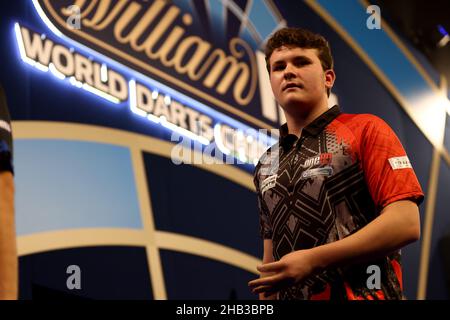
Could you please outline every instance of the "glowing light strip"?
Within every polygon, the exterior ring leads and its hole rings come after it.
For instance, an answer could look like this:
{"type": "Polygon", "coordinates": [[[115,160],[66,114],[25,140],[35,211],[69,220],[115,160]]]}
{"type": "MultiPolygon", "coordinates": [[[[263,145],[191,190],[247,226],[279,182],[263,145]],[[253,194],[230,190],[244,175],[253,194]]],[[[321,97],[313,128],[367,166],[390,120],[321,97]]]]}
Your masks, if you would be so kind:
{"type": "Polygon", "coordinates": [[[46,72],[50,71],[49,70],[47,66],[40,64],[42,63],[36,62],[33,66],[41,71],[46,72]]]}
{"type": "Polygon", "coordinates": [[[26,51],[24,45],[24,43],[19,24],[15,22],[14,27],[17,41],[21,58],[23,61],[32,66],[44,72],[48,72],[48,67],[45,66],[38,62],[31,59],[26,55],[26,51]]]}
{"type": "Polygon", "coordinates": [[[77,80],[72,76],[71,78],[70,76],[69,82],[74,86],[78,88],[81,88],[89,92],[97,95],[109,101],[114,103],[119,104],[121,101],[117,98],[89,85],[87,83],[83,83],[77,80]]]}
{"type": "Polygon", "coordinates": [[[161,119],[160,118],[155,116],[152,114],[148,114],[147,117],[148,119],[157,124],[159,124],[161,119]]]}
{"type": "Polygon", "coordinates": [[[51,22],[47,17],[38,3],[37,0],[32,0],[32,2],[37,12],[41,18],[50,30],[58,36],[61,37],[63,37],[63,35],[51,22]]]}
{"type": "Polygon", "coordinates": [[[129,83],[129,88],[130,104],[130,108],[132,112],[142,117],[146,117],[147,115],[148,114],[144,111],[138,108],[137,109],[136,92],[136,84],[135,80],[130,80],[129,83]]]}
{"type": "MultiPolygon", "coordinates": [[[[258,158],[254,158],[253,160],[245,155],[245,147],[239,146],[235,146],[236,141],[232,141],[234,146],[233,151],[226,147],[223,139],[222,138],[221,130],[222,124],[218,123],[214,127],[214,137],[216,145],[223,154],[232,156],[238,159],[243,162],[256,166],[259,160],[258,158]]],[[[275,140],[269,136],[258,132],[253,129],[247,130],[246,134],[241,130],[237,130],[231,127],[229,128],[236,132],[236,137],[239,139],[240,143],[244,142],[245,140],[249,143],[255,143],[259,144],[264,145],[268,148],[275,143],[275,140]],[[270,144],[267,142],[270,141],[270,144]]],[[[258,151],[260,150],[258,145],[258,151]]]]}
{"type": "Polygon", "coordinates": [[[26,56],[23,39],[20,31],[20,27],[18,23],[15,23],[14,26],[15,33],[16,35],[16,39],[21,41],[17,41],[21,58],[24,59],[26,56]]]}
{"type": "Polygon", "coordinates": [[[69,82],[74,86],[80,88],[82,88],[82,83],[78,81],[73,77],[70,77],[69,82]]]}
{"type": "MultiPolygon", "coordinates": [[[[247,157],[245,155],[245,149],[242,147],[238,147],[237,150],[238,158],[243,162],[247,162],[247,157]]],[[[237,137],[239,140],[240,141],[244,140],[244,135],[242,131],[240,130],[238,130],[237,133],[237,137]]]]}
{"type": "MultiPolygon", "coordinates": [[[[65,80],[66,76],[57,70],[57,69],[53,63],[49,63],[48,67],[30,58],[26,54],[26,52],[20,26],[18,23],[14,23],[14,27],[17,41],[21,58],[25,62],[41,71],[46,72],[50,71],[52,75],[61,80],[65,80]]],[[[79,88],[82,88],[87,91],[103,98],[107,100],[116,104],[119,104],[121,101],[117,98],[96,88],[91,86],[86,83],[82,83],[78,81],[72,76],[69,81],[71,84],[79,88]]]]}
{"type": "Polygon", "coordinates": [[[58,71],[53,63],[50,63],[49,65],[49,69],[52,74],[59,79],[63,80],[67,77],[65,75],[58,71]]]}
{"type": "Polygon", "coordinates": [[[221,152],[226,155],[230,155],[231,154],[231,150],[230,150],[224,145],[221,134],[221,124],[216,124],[214,127],[214,132],[215,142],[221,152]]]}
{"type": "Polygon", "coordinates": [[[90,92],[99,96],[107,100],[116,104],[119,104],[121,101],[117,98],[98,89],[87,84],[88,83],[83,83],[82,86],[82,88],[89,92],[90,92]]]}
{"type": "Polygon", "coordinates": [[[106,83],[108,81],[108,77],[107,68],[106,64],[103,63],[101,66],[101,81],[106,83]]]}
{"type": "Polygon", "coordinates": [[[161,124],[165,127],[188,137],[194,140],[198,141],[204,145],[209,145],[210,141],[204,137],[196,135],[190,131],[183,128],[175,125],[169,122],[164,118],[166,117],[161,117],[161,124]]]}
{"type": "MultiPolygon", "coordinates": [[[[205,145],[209,145],[211,141],[201,136],[199,136],[190,131],[183,128],[175,125],[167,121],[167,120],[164,116],[158,117],[152,114],[146,112],[142,110],[137,107],[136,88],[136,80],[130,80],[129,83],[130,105],[130,108],[132,112],[142,117],[145,117],[149,120],[157,124],[160,124],[165,127],[182,135],[186,136],[191,139],[199,142],[205,145]]],[[[158,92],[154,90],[152,93],[152,98],[157,98],[158,92]],[[155,92],[157,93],[155,97],[155,92]]],[[[167,94],[164,98],[166,102],[170,102],[171,99],[167,94]]]]}

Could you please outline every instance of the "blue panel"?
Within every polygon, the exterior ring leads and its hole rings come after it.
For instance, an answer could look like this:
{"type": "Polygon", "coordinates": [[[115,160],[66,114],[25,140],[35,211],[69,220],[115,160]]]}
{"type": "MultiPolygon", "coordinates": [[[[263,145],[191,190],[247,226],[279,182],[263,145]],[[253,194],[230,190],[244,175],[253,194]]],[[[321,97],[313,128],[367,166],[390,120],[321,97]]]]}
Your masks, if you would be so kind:
{"type": "Polygon", "coordinates": [[[131,160],[129,150],[125,148],[116,146],[96,143],[58,140],[16,140],[15,146],[16,190],[17,230],[19,235],[23,235],[54,230],[77,228],[142,228],[131,160]]]}
{"type": "Polygon", "coordinates": [[[182,13],[186,12],[192,15],[194,19],[194,21],[198,21],[199,19],[193,5],[190,0],[174,0],[173,3],[175,5],[179,8],[180,8],[182,13]]]}
{"type": "MultiPolygon", "coordinates": [[[[428,197],[429,172],[431,165],[431,156],[433,152],[433,148],[429,141],[424,136],[405,112],[398,106],[398,120],[391,122],[397,124],[393,126],[406,151],[423,190],[425,194],[425,200],[428,197]]],[[[419,272],[421,249],[421,241],[416,241],[402,249],[402,259],[403,281],[404,293],[408,299],[416,299],[417,293],[419,272]]],[[[419,207],[420,211],[421,225],[423,230],[425,218],[425,201],[419,207]]],[[[390,116],[388,119],[392,119],[390,116]]]]}
{"type": "Polygon", "coordinates": [[[277,19],[272,13],[270,9],[267,6],[264,1],[261,0],[257,1],[253,1],[252,7],[249,14],[250,21],[251,21],[260,35],[262,39],[266,38],[275,30],[279,23],[277,19]]]}
{"type": "Polygon", "coordinates": [[[439,251],[438,245],[441,238],[450,233],[450,216],[449,212],[450,204],[449,192],[450,188],[450,167],[442,160],[439,173],[439,179],[438,188],[432,234],[432,238],[430,250],[430,255],[428,279],[426,299],[450,299],[450,288],[446,288],[445,277],[443,265],[443,260],[439,251]]]}
{"type": "Polygon", "coordinates": [[[383,72],[398,90],[408,101],[414,107],[414,102],[417,102],[416,98],[428,93],[432,93],[431,89],[415,67],[406,58],[398,47],[384,31],[381,24],[381,29],[377,29],[371,30],[367,28],[366,21],[369,16],[359,1],[353,0],[338,1],[328,0],[319,0],[318,3],[329,12],[350,35],[356,42],[383,72]]]}
{"type": "Polygon", "coordinates": [[[259,227],[256,194],[251,191],[215,174],[187,165],[175,165],[168,159],[146,153],[144,157],[150,189],[155,225],[157,229],[191,236],[209,240],[247,253],[257,257],[262,257],[262,241],[259,235],[259,227]]]}
{"type": "Polygon", "coordinates": [[[240,37],[243,39],[249,44],[253,47],[257,47],[258,45],[258,43],[257,42],[248,29],[249,28],[244,28],[240,35],[240,37]]]}
{"type": "Polygon", "coordinates": [[[210,26],[212,27],[215,37],[220,38],[218,39],[224,40],[226,35],[225,34],[225,15],[227,11],[225,9],[223,3],[219,0],[207,0],[208,4],[208,6],[210,9],[209,15],[210,21],[210,26]]]}
{"type": "Polygon", "coordinates": [[[20,299],[46,300],[77,299],[124,299],[147,300],[153,299],[151,281],[149,274],[146,252],[145,248],[135,247],[90,247],[88,248],[77,248],[40,253],[26,256],[20,258],[20,285],[20,299]],[[69,276],[66,272],[69,265],[77,265],[80,269],[80,281],[81,289],[68,290],[66,283],[69,276]]]}
{"type": "Polygon", "coordinates": [[[220,300],[244,300],[257,299],[256,295],[252,294],[247,285],[248,281],[252,280],[258,277],[250,272],[213,260],[202,257],[175,252],[162,250],[161,255],[162,264],[165,272],[165,278],[167,295],[169,300],[192,299],[196,299],[207,300],[211,299],[220,300]]]}

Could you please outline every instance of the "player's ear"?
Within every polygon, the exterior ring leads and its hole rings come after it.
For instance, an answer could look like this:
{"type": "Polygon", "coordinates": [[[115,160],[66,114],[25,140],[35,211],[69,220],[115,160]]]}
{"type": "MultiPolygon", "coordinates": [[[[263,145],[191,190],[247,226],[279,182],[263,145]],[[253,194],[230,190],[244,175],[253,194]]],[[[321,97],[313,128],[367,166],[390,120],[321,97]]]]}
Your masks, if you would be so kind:
{"type": "Polygon", "coordinates": [[[332,86],[333,87],[336,77],[334,70],[330,69],[329,69],[324,72],[325,80],[325,87],[330,90],[331,90],[332,86]]]}

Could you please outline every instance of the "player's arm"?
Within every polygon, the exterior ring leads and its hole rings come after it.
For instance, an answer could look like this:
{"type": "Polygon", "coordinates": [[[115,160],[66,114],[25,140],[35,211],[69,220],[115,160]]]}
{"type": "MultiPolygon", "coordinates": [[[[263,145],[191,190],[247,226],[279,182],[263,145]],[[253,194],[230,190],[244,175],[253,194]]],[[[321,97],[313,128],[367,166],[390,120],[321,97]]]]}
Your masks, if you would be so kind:
{"type": "Polygon", "coordinates": [[[16,241],[14,209],[14,181],[12,173],[9,171],[0,171],[0,299],[17,299],[18,293],[18,267],[16,241]]]}
{"type": "Polygon", "coordinates": [[[405,246],[420,239],[420,220],[418,207],[416,203],[408,200],[403,200],[391,203],[384,208],[379,216],[357,232],[341,240],[315,248],[312,257],[314,264],[320,269],[335,266],[357,263],[384,256],[405,246]]]}
{"type": "Polygon", "coordinates": [[[13,151],[12,148],[12,139],[10,119],[6,98],[3,89],[0,84],[0,299],[17,299],[18,289],[18,268],[15,225],[14,198],[14,184],[12,158],[13,151]]]}
{"type": "Polygon", "coordinates": [[[263,273],[272,273],[272,275],[252,281],[250,285],[255,293],[260,293],[272,294],[287,286],[291,285],[325,269],[367,261],[384,256],[420,238],[420,224],[419,211],[415,202],[404,200],[391,203],[384,208],[379,216],[357,232],[343,239],[330,243],[309,249],[294,251],[284,256],[279,261],[259,266],[258,270],[263,273]]]}
{"type": "MultiPolygon", "coordinates": [[[[271,239],[264,239],[264,243],[263,264],[274,262],[273,253],[273,243],[271,239]]],[[[259,293],[259,299],[262,300],[276,300],[277,298],[277,294],[274,294],[268,297],[265,297],[263,293],[259,293]]],[[[265,277],[270,275],[270,273],[261,273],[261,278],[265,277]]]]}

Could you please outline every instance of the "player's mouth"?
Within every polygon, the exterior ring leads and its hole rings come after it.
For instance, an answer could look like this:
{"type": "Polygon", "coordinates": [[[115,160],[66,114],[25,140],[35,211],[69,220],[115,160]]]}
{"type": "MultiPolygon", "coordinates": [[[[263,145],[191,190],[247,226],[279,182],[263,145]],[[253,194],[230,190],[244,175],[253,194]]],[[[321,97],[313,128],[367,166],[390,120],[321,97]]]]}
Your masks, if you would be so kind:
{"type": "Polygon", "coordinates": [[[292,88],[296,88],[303,89],[303,86],[301,84],[295,83],[286,83],[288,84],[284,85],[282,90],[285,91],[292,88]]]}

